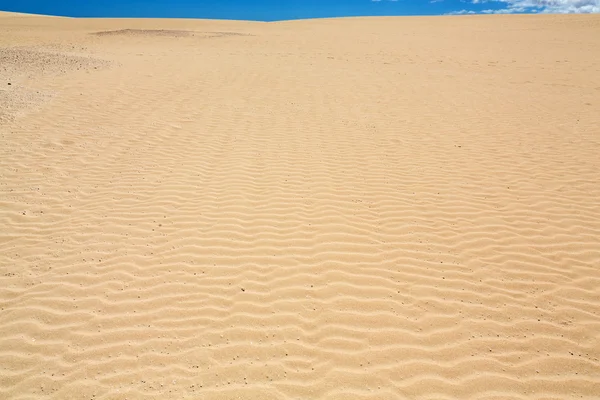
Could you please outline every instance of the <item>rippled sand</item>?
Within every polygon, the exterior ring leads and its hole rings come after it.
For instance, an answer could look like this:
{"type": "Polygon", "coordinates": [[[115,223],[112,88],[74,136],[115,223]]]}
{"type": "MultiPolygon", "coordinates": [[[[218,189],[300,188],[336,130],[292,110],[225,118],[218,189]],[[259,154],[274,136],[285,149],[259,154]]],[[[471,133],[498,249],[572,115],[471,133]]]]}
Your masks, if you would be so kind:
{"type": "Polygon", "coordinates": [[[266,23],[193,20],[83,20],[1,14],[0,27],[0,399],[542,399],[599,398],[600,375],[600,16],[494,16],[415,18],[357,18],[266,23]]]}

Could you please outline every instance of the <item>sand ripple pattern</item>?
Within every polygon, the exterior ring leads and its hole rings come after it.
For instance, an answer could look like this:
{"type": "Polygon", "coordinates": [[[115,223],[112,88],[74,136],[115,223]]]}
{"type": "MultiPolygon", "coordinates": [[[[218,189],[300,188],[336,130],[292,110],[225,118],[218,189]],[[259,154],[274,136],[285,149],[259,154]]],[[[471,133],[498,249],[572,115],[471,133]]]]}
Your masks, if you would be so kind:
{"type": "Polygon", "coordinates": [[[428,19],[354,19],[257,24],[228,22],[126,21],[51,22],[72,29],[69,39],[115,59],[112,69],[75,73],[44,84],[61,91],[45,109],[0,128],[0,399],[182,399],[594,399],[600,392],[600,131],[600,74],[598,16],[532,16],[515,18],[438,19],[434,29],[428,19]],[[246,33],[200,43],[174,37],[157,37],[157,45],[94,37],[90,33],[127,29],[199,30],[246,33]]]}

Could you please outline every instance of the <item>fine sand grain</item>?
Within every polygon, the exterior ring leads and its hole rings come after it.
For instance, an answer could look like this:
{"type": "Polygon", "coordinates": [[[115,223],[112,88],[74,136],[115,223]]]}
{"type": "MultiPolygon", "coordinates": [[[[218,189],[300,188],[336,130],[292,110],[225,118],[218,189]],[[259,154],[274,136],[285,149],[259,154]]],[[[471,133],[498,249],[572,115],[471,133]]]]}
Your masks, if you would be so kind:
{"type": "Polygon", "coordinates": [[[2,13],[0,21],[0,399],[599,399],[600,385],[600,15],[329,19],[270,23],[192,20],[120,20],[51,18],[2,13]]]}

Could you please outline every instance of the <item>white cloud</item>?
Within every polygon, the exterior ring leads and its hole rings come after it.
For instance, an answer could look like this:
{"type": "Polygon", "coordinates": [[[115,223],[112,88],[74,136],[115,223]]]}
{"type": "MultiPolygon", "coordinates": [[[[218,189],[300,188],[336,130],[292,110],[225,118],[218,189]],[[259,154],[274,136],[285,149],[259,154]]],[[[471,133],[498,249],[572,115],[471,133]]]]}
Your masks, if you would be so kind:
{"type": "Polygon", "coordinates": [[[474,14],[476,13],[472,10],[468,10],[464,9],[459,11],[454,11],[447,14],[448,15],[459,15],[470,14],[474,14]]]}
{"type": "MultiPolygon", "coordinates": [[[[480,12],[488,14],[533,12],[546,13],[600,13],[600,0],[470,0],[469,2],[473,4],[479,4],[495,2],[503,4],[505,7],[498,9],[488,9],[480,12]]],[[[466,13],[462,10],[457,13],[466,13]]]]}

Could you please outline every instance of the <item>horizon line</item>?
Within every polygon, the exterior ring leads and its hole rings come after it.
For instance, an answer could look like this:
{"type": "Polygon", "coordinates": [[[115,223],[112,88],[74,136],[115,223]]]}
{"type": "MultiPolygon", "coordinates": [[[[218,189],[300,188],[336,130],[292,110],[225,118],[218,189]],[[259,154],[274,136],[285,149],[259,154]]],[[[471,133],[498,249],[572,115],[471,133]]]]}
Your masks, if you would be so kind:
{"type": "Polygon", "coordinates": [[[125,16],[119,17],[109,16],[105,17],[99,16],[74,16],[51,14],[26,13],[22,12],[0,10],[0,13],[12,14],[16,17],[20,16],[41,17],[76,19],[112,19],[117,20],[121,19],[144,20],[150,20],[154,19],[161,20],[192,20],[246,22],[270,23],[296,21],[304,21],[330,19],[372,18],[413,18],[436,17],[490,17],[495,16],[499,17],[506,16],[523,16],[546,15],[551,16],[564,15],[592,15],[595,13],[529,13],[525,12],[505,13],[499,13],[495,14],[491,13],[453,14],[452,13],[442,14],[420,14],[376,15],[367,15],[331,16],[285,19],[268,20],[248,19],[211,18],[193,17],[141,17],[125,16]]]}

